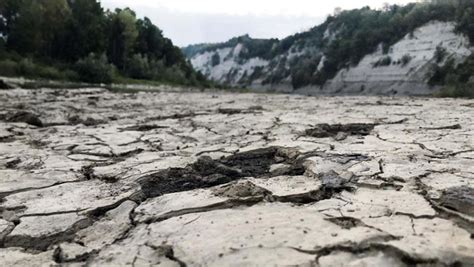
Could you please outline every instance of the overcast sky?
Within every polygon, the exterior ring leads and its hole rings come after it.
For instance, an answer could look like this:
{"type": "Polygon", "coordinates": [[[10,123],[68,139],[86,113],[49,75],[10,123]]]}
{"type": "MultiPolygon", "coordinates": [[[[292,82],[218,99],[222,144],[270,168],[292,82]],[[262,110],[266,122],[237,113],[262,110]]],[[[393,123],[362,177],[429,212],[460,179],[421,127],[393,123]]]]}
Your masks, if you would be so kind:
{"type": "Polygon", "coordinates": [[[380,8],[385,2],[392,3],[405,4],[417,0],[235,0],[231,1],[227,0],[100,0],[105,8],[113,9],[119,7],[129,7],[136,11],[139,17],[147,16],[158,26],[163,30],[165,36],[171,38],[176,45],[183,46],[190,44],[209,42],[221,42],[247,33],[253,38],[283,38],[291,34],[305,30],[324,21],[325,17],[333,12],[336,7],[347,9],[357,8],[369,5],[375,8],[380,8]]]}

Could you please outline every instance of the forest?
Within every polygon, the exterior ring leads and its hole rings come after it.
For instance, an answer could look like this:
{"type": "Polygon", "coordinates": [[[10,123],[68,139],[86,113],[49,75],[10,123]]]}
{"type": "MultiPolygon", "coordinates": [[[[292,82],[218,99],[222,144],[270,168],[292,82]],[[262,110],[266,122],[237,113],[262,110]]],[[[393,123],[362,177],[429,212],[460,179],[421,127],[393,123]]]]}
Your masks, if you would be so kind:
{"type": "Polygon", "coordinates": [[[76,81],[96,83],[129,82],[135,80],[149,80],[167,83],[200,86],[208,83],[204,76],[194,70],[179,48],[173,45],[171,40],[163,36],[162,31],[147,18],[138,18],[134,11],[130,9],[105,10],[97,0],[1,0],[0,5],[0,75],[76,81]]]}

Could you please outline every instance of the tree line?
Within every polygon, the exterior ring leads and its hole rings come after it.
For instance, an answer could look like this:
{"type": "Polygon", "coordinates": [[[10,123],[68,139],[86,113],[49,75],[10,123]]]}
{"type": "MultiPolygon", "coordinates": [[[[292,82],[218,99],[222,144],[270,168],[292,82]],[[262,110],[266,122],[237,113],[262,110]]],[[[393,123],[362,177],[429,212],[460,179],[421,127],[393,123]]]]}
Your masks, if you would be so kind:
{"type": "Polygon", "coordinates": [[[74,79],[89,82],[103,82],[108,83],[118,79],[143,79],[193,85],[201,85],[207,82],[203,75],[196,72],[178,47],[174,46],[171,40],[163,36],[162,31],[147,18],[137,18],[135,12],[128,8],[111,10],[105,10],[97,0],[1,0],[0,5],[0,75],[38,75],[47,78],[57,78],[74,79]]]}

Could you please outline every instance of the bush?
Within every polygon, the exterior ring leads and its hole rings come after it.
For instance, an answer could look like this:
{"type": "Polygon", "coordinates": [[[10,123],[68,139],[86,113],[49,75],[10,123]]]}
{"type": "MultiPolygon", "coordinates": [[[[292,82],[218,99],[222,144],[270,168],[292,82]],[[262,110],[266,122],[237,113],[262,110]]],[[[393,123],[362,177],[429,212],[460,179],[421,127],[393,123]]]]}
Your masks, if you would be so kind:
{"type": "Polygon", "coordinates": [[[114,75],[115,69],[113,65],[108,63],[107,57],[104,55],[99,56],[92,53],[87,57],[80,60],[76,63],[75,68],[78,74],[81,81],[91,83],[111,83],[113,79],[114,75]]]}
{"type": "Polygon", "coordinates": [[[28,77],[32,77],[36,75],[37,75],[37,70],[36,66],[33,62],[32,60],[27,58],[28,59],[22,59],[19,63],[18,67],[18,71],[19,75],[27,76],[28,77]]]}
{"type": "Polygon", "coordinates": [[[436,63],[441,63],[443,61],[447,54],[447,52],[445,48],[441,46],[437,46],[436,49],[434,56],[436,63]]]}
{"type": "Polygon", "coordinates": [[[441,97],[445,97],[466,98],[474,98],[474,84],[470,83],[468,84],[461,84],[449,85],[442,88],[441,91],[436,94],[436,96],[441,97]]]}
{"type": "Polygon", "coordinates": [[[74,71],[68,70],[61,70],[53,66],[47,66],[39,64],[34,63],[31,59],[23,59],[19,62],[16,62],[10,59],[6,59],[0,62],[0,75],[9,76],[22,76],[34,78],[39,78],[61,80],[77,80],[77,75],[74,71]]]}
{"type": "Polygon", "coordinates": [[[378,60],[377,62],[373,63],[373,67],[375,68],[381,66],[387,66],[391,65],[392,61],[392,58],[389,56],[385,56],[387,57],[384,57],[378,60]]]}
{"type": "Polygon", "coordinates": [[[297,89],[311,84],[315,84],[315,79],[314,75],[321,60],[321,56],[315,57],[309,57],[305,56],[301,58],[296,62],[292,63],[296,65],[292,68],[291,79],[292,85],[294,89],[297,89]]]}
{"type": "Polygon", "coordinates": [[[160,75],[160,80],[166,81],[177,84],[181,84],[186,81],[186,78],[184,72],[177,66],[172,66],[174,67],[164,69],[163,73],[164,74],[160,75]]]}
{"type": "Polygon", "coordinates": [[[211,66],[214,67],[220,64],[220,60],[221,62],[219,54],[216,51],[215,55],[214,53],[211,59],[211,66]]]}
{"type": "Polygon", "coordinates": [[[136,79],[150,79],[154,76],[153,75],[148,58],[146,56],[142,56],[142,55],[137,54],[133,56],[132,57],[132,58],[128,60],[127,65],[127,73],[129,77],[136,79]]]}
{"type": "Polygon", "coordinates": [[[8,59],[1,61],[0,62],[0,75],[7,76],[17,76],[18,74],[18,63],[8,59]]]}
{"type": "Polygon", "coordinates": [[[412,58],[409,54],[405,54],[401,59],[401,63],[403,67],[407,65],[412,59],[412,58]]]}

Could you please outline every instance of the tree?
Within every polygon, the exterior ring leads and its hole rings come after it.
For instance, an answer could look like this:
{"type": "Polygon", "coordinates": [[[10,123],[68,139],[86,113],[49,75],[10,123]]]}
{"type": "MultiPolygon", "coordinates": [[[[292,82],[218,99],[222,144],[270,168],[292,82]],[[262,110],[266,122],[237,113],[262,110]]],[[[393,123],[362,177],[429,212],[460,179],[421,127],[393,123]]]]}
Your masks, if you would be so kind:
{"type": "Polygon", "coordinates": [[[12,26],[16,20],[21,4],[22,6],[23,0],[3,0],[1,1],[0,2],[0,17],[2,17],[2,19],[0,19],[0,32],[1,34],[6,36],[10,33],[12,26]]]}
{"type": "Polygon", "coordinates": [[[105,35],[106,23],[106,19],[104,11],[99,2],[95,0],[75,0],[70,2],[71,15],[65,27],[62,41],[63,45],[59,56],[63,59],[74,62],[92,53],[100,54],[104,53],[106,48],[107,36],[105,35]]]}
{"type": "Polygon", "coordinates": [[[113,13],[109,13],[109,43],[108,54],[110,61],[120,69],[124,70],[126,62],[127,57],[132,54],[135,43],[138,36],[138,31],[136,25],[136,21],[135,12],[127,8],[122,10],[118,9],[113,13]]]}
{"type": "Polygon", "coordinates": [[[41,11],[41,5],[36,1],[27,0],[22,2],[21,6],[18,7],[18,16],[10,26],[7,42],[7,47],[22,54],[31,54],[37,51],[40,51],[41,38],[41,22],[42,16],[37,15],[42,13],[41,11]]]}
{"type": "Polygon", "coordinates": [[[211,60],[211,66],[213,67],[219,65],[221,60],[219,55],[220,54],[216,52],[216,53],[213,54],[211,60]]]}
{"type": "Polygon", "coordinates": [[[68,4],[66,0],[39,0],[41,3],[42,11],[41,16],[43,16],[42,21],[41,27],[42,39],[42,47],[43,51],[40,54],[44,56],[53,58],[57,55],[55,54],[58,48],[60,50],[64,42],[62,42],[61,37],[64,33],[65,26],[71,15],[71,11],[68,4]]]}
{"type": "Polygon", "coordinates": [[[66,0],[24,0],[19,7],[18,13],[10,26],[10,31],[8,35],[8,47],[21,53],[28,54],[35,54],[41,56],[49,57],[53,56],[53,49],[59,41],[59,37],[63,30],[69,15],[70,15],[70,10],[66,0]]]}
{"type": "Polygon", "coordinates": [[[163,54],[163,49],[165,42],[162,32],[158,27],[153,24],[149,18],[145,17],[142,21],[142,19],[137,20],[138,35],[136,43],[135,52],[143,55],[147,55],[149,58],[162,59],[164,55],[163,54]]]}

